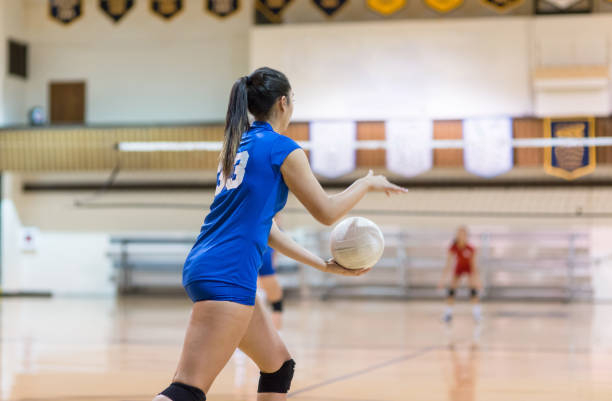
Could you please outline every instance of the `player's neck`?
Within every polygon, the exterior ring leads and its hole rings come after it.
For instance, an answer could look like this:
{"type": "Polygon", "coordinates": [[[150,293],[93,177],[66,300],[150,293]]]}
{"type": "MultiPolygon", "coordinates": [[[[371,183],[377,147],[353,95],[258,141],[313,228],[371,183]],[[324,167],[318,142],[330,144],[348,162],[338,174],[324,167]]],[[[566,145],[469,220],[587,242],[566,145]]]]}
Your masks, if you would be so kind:
{"type": "Polygon", "coordinates": [[[271,116],[267,121],[275,132],[280,133],[282,125],[282,124],[280,120],[281,119],[275,118],[275,116],[271,116]]]}

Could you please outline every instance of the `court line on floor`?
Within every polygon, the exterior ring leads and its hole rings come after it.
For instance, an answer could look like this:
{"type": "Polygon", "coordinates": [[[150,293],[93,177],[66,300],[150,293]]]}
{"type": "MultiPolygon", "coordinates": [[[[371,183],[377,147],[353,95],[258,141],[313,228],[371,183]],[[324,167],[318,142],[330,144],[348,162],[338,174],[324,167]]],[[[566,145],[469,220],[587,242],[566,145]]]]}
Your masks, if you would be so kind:
{"type": "Polygon", "coordinates": [[[446,348],[441,346],[430,346],[406,355],[388,360],[359,370],[335,377],[305,387],[291,392],[287,396],[288,398],[332,384],[346,380],[383,368],[391,366],[398,363],[413,359],[426,354],[434,350],[446,348]]]}

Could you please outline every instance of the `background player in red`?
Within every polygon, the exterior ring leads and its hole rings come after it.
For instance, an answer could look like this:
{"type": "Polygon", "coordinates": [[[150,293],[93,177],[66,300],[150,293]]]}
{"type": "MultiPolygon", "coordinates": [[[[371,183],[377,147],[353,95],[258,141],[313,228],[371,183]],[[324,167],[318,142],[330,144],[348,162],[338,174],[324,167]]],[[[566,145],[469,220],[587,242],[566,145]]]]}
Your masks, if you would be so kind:
{"type": "Polygon", "coordinates": [[[439,284],[440,289],[444,287],[450,272],[454,264],[454,269],[451,281],[448,287],[447,306],[443,318],[445,322],[450,322],[452,318],[456,290],[463,275],[467,275],[471,293],[471,301],[473,305],[473,318],[478,322],[481,318],[481,308],[479,301],[478,292],[481,288],[480,276],[476,262],[476,251],[474,247],[467,242],[468,238],[467,228],[461,225],[457,230],[455,239],[448,251],[446,265],[439,284]]]}

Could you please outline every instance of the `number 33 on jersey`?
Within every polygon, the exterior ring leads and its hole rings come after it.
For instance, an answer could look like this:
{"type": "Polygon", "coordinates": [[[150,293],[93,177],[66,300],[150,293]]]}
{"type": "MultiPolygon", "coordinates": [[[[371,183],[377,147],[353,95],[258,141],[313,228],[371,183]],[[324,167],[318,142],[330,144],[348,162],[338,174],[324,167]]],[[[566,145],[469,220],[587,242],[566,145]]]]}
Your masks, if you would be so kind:
{"type": "Polygon", "coordinates": [[[228,191],[234,189],[240,186],[244,178],[246,166],[248,162],[249,158],[249,154],[246,150],[241,152],[237,153],[234,166],[234,171],[231,177],[226,180],[221,169],[219,169],[218,178],[217,184],[215,192],[215,196],[219,194],[223,190],[224,186],[228,191]]]}

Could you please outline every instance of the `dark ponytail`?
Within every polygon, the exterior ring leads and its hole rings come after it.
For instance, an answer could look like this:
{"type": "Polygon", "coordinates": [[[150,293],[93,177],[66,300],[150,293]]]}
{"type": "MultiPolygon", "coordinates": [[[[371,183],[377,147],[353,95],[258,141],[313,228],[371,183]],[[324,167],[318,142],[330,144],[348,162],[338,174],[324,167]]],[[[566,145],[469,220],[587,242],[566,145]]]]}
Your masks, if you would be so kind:
{"type": "Polygon", "coordinates": [[[221,169],[224,179],[229,178],[232,172],[236,154],[243,133],[249,129],[248,112],[247,77],[245,76],[236,81],[233,86],[231,91],[226,118],[224,141],[220,157],[221,169]]]}
{"type": "Polygon", "coordinates": [[[291,87],[287,78],[282,72],[266,67],[261,67],[248,76],[244,76],[235,82],[232,88],[227,111],[224,141],[220,156],[221,170],[224,178],[228,179],[232,173],[236,155],[243,133],[249,130],[248,111],[259,121],[268,120],[271,109],[280,97],[287,96],[288,100],[291,87]]]}

